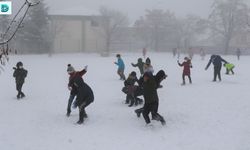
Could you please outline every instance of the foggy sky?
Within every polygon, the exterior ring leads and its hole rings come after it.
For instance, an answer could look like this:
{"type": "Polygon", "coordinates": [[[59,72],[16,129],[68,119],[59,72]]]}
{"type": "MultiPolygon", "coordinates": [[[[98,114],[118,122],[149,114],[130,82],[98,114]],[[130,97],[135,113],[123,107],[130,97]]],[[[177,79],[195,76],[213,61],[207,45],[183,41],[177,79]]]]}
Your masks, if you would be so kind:
{"type": "MultiPolygon", "coordinates": [[[[128,16],[131,22],[135,21],[135,20],[144,15],[146,9],[160,9],[169,10],[175,13],[177,17],[183,17],[187,14],[194,14],[203,17],[207,17],[211,10],[211,5],[214,0],[44,0],[50,8],[50,12],[54,13],[54,14],[58,13],[62,14],[63,13],[68,14],[66,13],[72,14],[72,11],[80,16],[85,14],[78,14],[78,12],[80,13],[90,12],[91,13],[86,15],[89,15],[98,12],[100,6],[106,6],[109,8],[116,9],[121,11],[128,16]],[[82,7],[86,11],[79,11],[82,7]]],[[[13,0],[13,8],[17,8],[21,5],[24,0],[18,0],[18,2],[13,0]]]]}

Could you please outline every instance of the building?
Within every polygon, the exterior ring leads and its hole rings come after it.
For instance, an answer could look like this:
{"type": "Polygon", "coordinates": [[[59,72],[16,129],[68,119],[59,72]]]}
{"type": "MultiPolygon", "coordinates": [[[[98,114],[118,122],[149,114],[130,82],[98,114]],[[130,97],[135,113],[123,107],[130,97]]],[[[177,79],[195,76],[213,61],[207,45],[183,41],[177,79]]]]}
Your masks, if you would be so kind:
{"type": "Polygon", "coordinates": [[[90,15],[89,11],[85,12],[76,12],[74,8],[74,11],[70,10],[65,10],[58,12],[60,11],[50,13],[49,17],[50,19],[50,30],[51,40],[53,40],[52,51],[56,53],[73,52],[100,52],[104,50],[105,48],[105,39],[102,35],[103,31],[101,24],[103,24],[103,18],[99,16],[94,13],[96,15],[90,15]],[[86,14],[84,15],[74,15],[76,14],[86,14]]]}

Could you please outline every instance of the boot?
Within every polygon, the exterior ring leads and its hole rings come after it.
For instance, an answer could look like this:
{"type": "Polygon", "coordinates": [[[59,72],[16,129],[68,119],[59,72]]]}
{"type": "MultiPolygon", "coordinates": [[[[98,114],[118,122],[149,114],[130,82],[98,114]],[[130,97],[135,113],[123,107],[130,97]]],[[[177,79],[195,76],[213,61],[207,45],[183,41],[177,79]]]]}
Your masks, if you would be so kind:
{"type": "Polygon", "coordinates": [[[69,117],[71,112],[72,111],[67,111],[66,116],[69,117]]]}
{"type": "Polygon", "coordinates": [[[160,115],[156,115],[152,118],[154,118],[154,120],[160,121],[163,126],[166,124],[165,119],[160,115]]]}
{"type": "Polygon", "coordinates": [[[78,122],[77,120],[77,124],[81,125],[79,124],[83,124],[84,121],[80,119],[78,122]]]}
{"type": "Polygon", "coordinates": [[[141,114],[140,109],[136,109],[135,112],[138,118],[139,118],[141,114]]]}
{"type": "Polygon", "coordinates": [[[25,96],[25,95],[22,91],[21,93],[21,97],[19,98],[24,98],[25,96]]]}
{"type": "Polygon", "coordinates": [[[129,104],[129,100],[128,95],[126,97],[125,104],[129,104]]]}
{"type": "Polygon", "coordinates": [[[162,116],[160,120],[160,121],[163,126],[166,125],[166,122],[162,116]]]}
{"type": "Polygon", "coordinates": [[[128,107],[132,107],[134,104],[135,103],[134,100],[131,100],[131,104],[129,105],[128,106],[128,107]]]}
{"type": "Polygon", "coordinates": [[[84,110],[83,114],[83,118],[88,118],[88,116],[85,110],[84,110]]]}

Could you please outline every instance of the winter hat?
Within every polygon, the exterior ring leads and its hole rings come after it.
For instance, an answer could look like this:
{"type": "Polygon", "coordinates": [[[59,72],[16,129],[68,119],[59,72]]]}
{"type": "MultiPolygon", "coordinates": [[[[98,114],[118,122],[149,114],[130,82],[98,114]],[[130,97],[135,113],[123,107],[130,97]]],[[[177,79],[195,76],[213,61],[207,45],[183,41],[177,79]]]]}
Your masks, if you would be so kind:
{"type": "Polygon", "coordinates": [[[130,75],[135,77],[136,76],[136,72],[134,71],[133,70],[130,74],[130,75]]]}
{"type": "Polygon", "coordinates": [[[149,57],[147,57],[146,60],[146,64],[149,65],[151,64],[151,61],[149,57]]]}
{"type": "Polygon", "coordinates": [[[21,68],[19,67],[24,65],[23,64],[20,60],[16,65],[17,68],[21,68]]]}
{"type": "Polygon", "coordinates": [[[119,54],[117,54],[116,57],[118,57],[118,58],[122,56],[119,54]]]}
{"type": "Polygon", "coordinates": [[[189,61],[187,60],[191,60],[187,57],[184,57],[184,60],[189,61]]]}
{"type": "Polygon", "coordinates": [[[150,72],[145,72],[144,74],[144,78],[145,76],[150,78],[154,75],[150,72]]]}
{"type": "Polygon", "coordinates": [[[159,79],[164,78],[164,80],[167,76],[163,70],[160,70],[156,75],[156,79],[159,79]]]}
{"type": "Polygon", "coordinates": [[[76,72],[75,71],[75,70],[73,66],[71,66],[71,64],[66,65],[69,66],[67,68],[67,72],[70,73],[76,72]]]}

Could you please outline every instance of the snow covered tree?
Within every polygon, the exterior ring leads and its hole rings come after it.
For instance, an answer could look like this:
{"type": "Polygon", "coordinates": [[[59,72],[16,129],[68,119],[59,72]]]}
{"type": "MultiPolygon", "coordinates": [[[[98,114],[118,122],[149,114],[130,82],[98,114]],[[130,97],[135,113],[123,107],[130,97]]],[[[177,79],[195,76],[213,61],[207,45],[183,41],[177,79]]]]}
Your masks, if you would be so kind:
{"type": "Polygon", "coordinates": [[[49,30],[48,22],[49,24],[48,15],[48,7],[45,5],[44,0],[40,0],[40,3],[35,7],[31,7],[29,12],[23,24],[25,25],[23,27],[17,35],[17,37],[19,49],[22,49],[23,52],[30,53],[46,53],[50,51],[51,41],[49,41],[47,37],[46,37],[49,30]]]}

